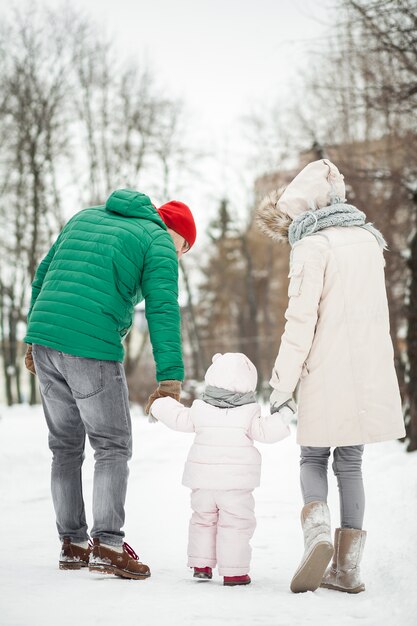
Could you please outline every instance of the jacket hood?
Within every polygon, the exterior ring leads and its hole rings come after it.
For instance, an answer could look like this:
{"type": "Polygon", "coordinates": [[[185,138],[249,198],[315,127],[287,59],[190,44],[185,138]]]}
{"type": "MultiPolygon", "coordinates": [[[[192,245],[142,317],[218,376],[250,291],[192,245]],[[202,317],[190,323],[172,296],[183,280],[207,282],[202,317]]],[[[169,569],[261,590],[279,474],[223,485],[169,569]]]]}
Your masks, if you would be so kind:
{"type": "Polygon", "coordinates": [[[142,193],[133,190],[125,189],[120,189],[113,192],[106,201],[105,208],[107,211],[121,215],[127,218],[142,218],[152,221],[156,223],[166,230],[166,226],[148,196],[142,193]]]}
{"type": "Polygon", "coordinates": [[[255,390],[257,385],[257,371],[254,365],[247,356],[241,353],[228,353],[222,354],[218,353],[213,356],[212,360],[212,364],[208,369],[205,376],[205,384],[216,387],[239,393],[247,393],[255,390]]]}
{"type": "Polygon", "coordinates": [[[257,211],[256,222],[261,231],[277,241],[288,241],[288,228],[294,218],[304,212],[320,209],[335,202],[345,202],[346,196],[344,178],[335,165],[325,158],[310,163],[293,179],[281,194],[277,191],[271,192],[261,203],[257,211]]]}

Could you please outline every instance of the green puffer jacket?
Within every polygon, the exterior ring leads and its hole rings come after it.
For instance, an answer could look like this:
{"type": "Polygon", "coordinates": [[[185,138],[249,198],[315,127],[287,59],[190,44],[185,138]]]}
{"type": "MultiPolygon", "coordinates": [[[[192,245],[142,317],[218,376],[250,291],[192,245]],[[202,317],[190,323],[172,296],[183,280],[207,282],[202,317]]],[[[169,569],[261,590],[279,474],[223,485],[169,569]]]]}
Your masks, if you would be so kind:
{"type": "Polygon", "coordinates": [[[124,353],[122,340],[132,324],[135,305],[145,298],[145,309],[156,366],[157,380],[184,380],[184,371],[182,359],[178,297],[178,262],[174,245],[165,225],[146,195],[128,190],[117,190],[109,198],[105,206],[92,207],[79,212],[66,224],[48,254],[39,265],[32,286],[32,296],[25,342],[44,345],[72,355],[97,359],[123,361],[124,353]]]}

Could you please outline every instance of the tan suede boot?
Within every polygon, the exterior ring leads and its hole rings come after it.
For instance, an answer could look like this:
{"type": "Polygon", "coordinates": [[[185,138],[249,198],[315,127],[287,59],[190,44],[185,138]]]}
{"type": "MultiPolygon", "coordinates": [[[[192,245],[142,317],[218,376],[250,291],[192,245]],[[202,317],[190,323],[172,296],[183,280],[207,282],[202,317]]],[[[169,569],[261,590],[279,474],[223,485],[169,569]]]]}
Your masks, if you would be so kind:
{"type": "Polygon", "coordinates": [[[151,577],[150,570],[148,566],[140,562],[138,557],[134,551],[128,544],[124,543],[122,552],[100,545],[100,540],[94,537],[93,544],[93,548],[89,562],[89,571],[104,574],[112,574],[119,577],[133,579],[143,579],[151,577]]]}
{"type": "Polygon", "coordinates": [[[359,593],[365,590],[365,586],[360,577],[360,565],[366,538],[366,531],[356,529],[342,528],[338,528],[335,532],[335,551],[332,564],[326,573],[320,586],[326,588],[349,593],[359,593]]]}
{"type": "Polygon", "coordinates": [[[85,548],[78,544],[72,543],[69,537],[64,537],[59,558],[59,569],[64,570],[78,570],[83,567],[87,567],[89,563],[89,558],[91,551],[91,546],[89,545],[85,548]]]}
{"type": "Polygon", "coordinates": [[[301,513],[301,521],[304,537],[305,550],[303,558],[291,582],[290,588],[292,592],[297,593],[316,590],[322,581],[326,568],[330,561],[333,554],[333,549],[330,532],[330,514],[326,502],[316,501],[304,506],[301,513]]]}

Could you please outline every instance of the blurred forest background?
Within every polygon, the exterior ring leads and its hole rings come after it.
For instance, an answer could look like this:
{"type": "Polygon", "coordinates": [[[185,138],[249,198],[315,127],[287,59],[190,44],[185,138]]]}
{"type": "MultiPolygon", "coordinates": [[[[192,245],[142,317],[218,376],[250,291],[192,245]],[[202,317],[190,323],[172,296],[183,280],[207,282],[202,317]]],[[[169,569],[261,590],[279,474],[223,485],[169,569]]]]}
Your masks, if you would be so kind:
{"type": "MultiPolygon", "coordinates": [[[[332,159],[345,175],[349,200],[363,210],[387,238],[386,275],[396,367],[402,395],[407,431],[407,450],[417,450],[417,5],[415,0],[337,0],[331,37],[322,42],[323,53],[313,55],[292,100],[262,107],[240,122],[248,141],[248,166],[245,175],[254,183],[247,207],[237,207],[233,197],[218,197],[218,208],[199,246],[181,261],[181,301],[187,381],[184,387],[191,397],[215,352],[243,351],[256,363],[260,376],[259,391],[267,397],[269,376],[283,330],[287,297],[289,248],[266,239],[254,228],[254,209],[265,194],[284,185],[309,161],[324,157],[332,159]]],[[[0,210],[2,221],[0,284],[1,398],[4,403],[38,402],[36,382],[23,368],[24,332],[31,284],[37,265],[68,218],[63,207],[70,197],[75,212],[90,205],[103,203],[113,189],[127,187],[143,191],[143,179],[157,181],[162,201],[171,199],[172,182],[185,171],[197,177],[203,157],[190,148],[187,139],[187,115],[181,101],[165,97],[149,67],[122,59],[114,42],[105,39],[91,19],[70,11],[55,11],[37,5],[16,11],[0,23],[0,210]]],[[[126,341],[126,369],[132,401],[143,403],[154,386],[153,362],[143,307],[138,307],[134,326],[126,341]]]]}

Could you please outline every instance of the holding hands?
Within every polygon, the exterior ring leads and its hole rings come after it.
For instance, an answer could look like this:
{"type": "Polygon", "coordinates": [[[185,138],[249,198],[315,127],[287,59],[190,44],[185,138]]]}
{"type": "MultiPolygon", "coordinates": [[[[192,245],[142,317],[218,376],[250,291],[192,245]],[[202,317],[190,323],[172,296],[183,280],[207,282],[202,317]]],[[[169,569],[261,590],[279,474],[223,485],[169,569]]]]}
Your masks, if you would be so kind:
{"type": "Polygon", "coordinates": [[[293,416],[297,411],[297,406],[292,396],[292,393],[285,392],[281,392],[275,389],[271,392],[270,401],[270,408],[271,414],[278,412],[286,426],[290,423],[293,416]]]}
{"type": "Polygon", "coordinates": [[[145,414],[149,416],[150,409],[152,404],[156,399],[166,397],[168,396],[173,398],[178,401],[180,400],[181,390],[181,381],[175,380],[165,380],[159,382],[158,388],[149,396],[148,401],[145,408],[145,414]]]}

